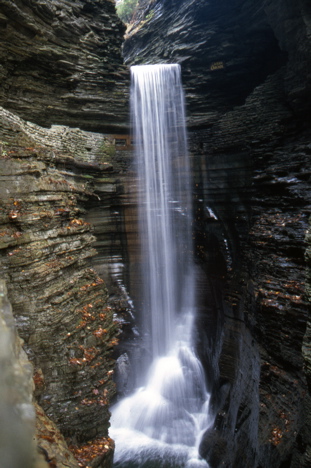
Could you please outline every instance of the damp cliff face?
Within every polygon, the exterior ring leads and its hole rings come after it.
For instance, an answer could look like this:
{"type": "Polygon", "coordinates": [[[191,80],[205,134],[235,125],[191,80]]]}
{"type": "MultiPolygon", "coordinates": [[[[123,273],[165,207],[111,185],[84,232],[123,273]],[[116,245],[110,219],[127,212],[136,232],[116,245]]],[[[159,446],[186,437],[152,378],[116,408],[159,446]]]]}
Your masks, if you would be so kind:
{"type": "Polygon", "coordinates": [[[55,468],[78,468],[78,463],[68,448],[64,438],[57,427],[46,415],[41,407],[33,401],[34,384],[33,379],[33,368],[23,348],[23,342],[17,332],[5,281],[0,279],[0,326],[1,348],[0,356],[1,376],[0,388],[1,400],[0,409],[1,431],[1,442],[2,464],[3,468],[35,468],[49,468],[51,462],[55,468]]]}
{"type": "MultiPolygon", "coordinates": [[[[310,337],[305,290],[310,294],[310,233],[306,235],[310,207],[309,188],[310,134],[309,130],[310,84],[310,9],[307,0],[285,5],[281,0],[261,0],[255,10],[251,0],[202,1],[141,0],[139,14],[124,46],[127,63],[179,62],[182,66],[187,95],[196,208],[195,234],[199,267],[200,321],[199,351],[213,385],[213,407],[216,414],[215,431],[205,435],[200,451],[213,466],[262,468],[310,465],[310,337]]],[[[5,278],[17,325],[35,369],[36,397],[40,404],[37,421],[45,442],[55,442],[55,427],[48,421],[45,433],[40,425],[45,411],[65,434],[81,463],[106,466],[111,462],[112,442],[107,438],[108,402],[113,393],[111,352],[118,329],[112,319],[113,307],[103,280],[107,269],[107,251],[119,258],[122,250],[123,220],[113,215],[133,194],[123,195],[122,178],[127,165],[114,149],[113,137],[55,126],[48,130],[20,120],[16,115],[42,126],[65,125],[109,133],[123,131],[127,115],[127,75],[119,51],[124,29],[115,14],[112,0],[77,1],[2,0],[0,7],[1,105],[1,213],[0,261],[1,277],[5,278]],[[95,256],[94,245],[101,251],[103,262],[95,256]],[[98,222],[98,214],[104,210],[105,220],[98,222]]],[[[127,258],[137,262],[135,211],[131,206],[127,213],[130,229],[126,240],[134,245],[127,258]]],[[[51,460],[51,448],[43,446],[51,460]]]]}
{"type": "Polygon", "coordinates": [[[202,271],[199,282],[199,334],[198,349],[207,370],[213,393],[213,407],[216,413],[215,429],[203,437],[201,452],[213,468],[220,466],[237,467],[306,466],[310,465],[310,357],[308,311],[309,274],[306,270],[306,261],[310,262],[307,231],[310,212],[310,73],[310,10],[307,0],[288,6],[277,0],[263,1],[255,8],[251,1],[220,2],[190,1],[173,2],[159,1],[142,1],[123,48],[127,64],[162,62],[178,62],[182,66],[188,111],[190,146],[193,168],[196,218],[195,231],[197,258],[202,271]]]}
{"type": "MultiPolygon", "coordinates": [[[[117,323],[113,320],[114,306],[108,301],[109,295],[103,278],[92,268],[91,261],[96,254],[93,227],[85,218],[86,211],[92,207],[93,200],[104,199],[106,194],[111,192],[113,169],[111,157],[113,147],[111,141],[102,135],[59,127],[48,130],[23,121],[1,108],[1,154],[0,158],[1,190],[0,270],[2,279],[6,280],[10,300],[18,332],[24,342],[23,346],[34,368],[35,398],[47,416],[51,418],[67,439],[76,455],[85,460],[97,456],[109,463],[113,452],[113,443],[108,437],[109,417],[109,402],[114,393],[112,351],[117,342],[117,323]],[[90,149],[85,157],[85,145],[90,149]],[[74,148],[76,152],[69,152],[68,147],[74,148]]],[[[48,440],[56,438],[48,433],[48,440]]]]}
{"type": "Polygon", "coordinates": [[[1,342],[0,363],[1,373],[0,392],[1,398],[0,409],[1,431],[0,444],[2,456],[2,462],[5,468],[10,466],[23,467],[32,467],[34,447],[31,439],[34,435],[35,419],[35,414],[32,404],[32,393],[33,389],[32,374],[32,368],[21,345],[22,343],[17,334],[14,325],[14,320],[11,307],[7,295],[7,289],[4,281],[0,279],[0,332],[1,342]],[[16,446],[20,447],[17,452],[16,446]]]}
{"type": "Polygon", "coordinates": [[[23,0],[14,1],[3,0],[0,6],[0,27],[1,35],[0,58],[1,63],[0,74],[1,82],[0,105],[27,120],[46,126],[57,123],[94,131],[116,132],[124,128],[127,118],[127,88],[123,85],[127,80],[127,70],[123,65],[120,51],[124,31],[124,27],[116,15],[114,0],[83,0],[72,2],[60,0],[55,1],[23,0]]]}
{"type": "Polygon", "coordinates": [[[36,417],[36,445],[40,448],[43,468],[45,458],[56,467],[86,465],[110,467],[113,453],[113,442],[108,436],[110,401],[115,392],[112,352],[117,342],[118,326],[112,317],[116,309],[124,306],[123,296],[115,285],[112,293],[106,288],[109,282],[108,265],[111,255],[119,256],[122,248],[113,233],[118,220],[114,213],[122,190],[119,173],[123,171],[123,157],[116,145],[117,132],[124,130],[127,119],[128,72],[123,65],[120,50],[124,27],[116,16],[114,2],[109,0],[68,2],[27,0],[15,2],[1,1],[0,10],[1,46],[0,151],[0,277],[5,280],[17,330],[33,369],[34,397],[36,417]],[[101,250],[101,267],[97,268],[95,245],[101,250]],[[99,216],[100,238],[96,243],[99,216]],[[66,442],[77,459],[73,459],[66,442]]]}
{"type": "Polygon", "coordinates": [[[255,10],[252,1],[246,0],[224,1],[220,2],[200,0],[173,2],[162,0],[155,1],[142,1],[134,22],[129,29],[124,46],[125,61],[129,64],[140,63],[177,62],[182,64],[185,85],[188,91],[187,102],[190,126],[210,124],[225,111],[236,105],[242,104],[253,89],[284,63],[288,64],[283,79],[288,104],[300,113],[308,110],[310,103],[309,93],[310,81],[308,74],[308,59],[310,52],[310,13],[307,0],[303,0],[296,5],[286,6],[279,0],[262,0],[255,10]]]}

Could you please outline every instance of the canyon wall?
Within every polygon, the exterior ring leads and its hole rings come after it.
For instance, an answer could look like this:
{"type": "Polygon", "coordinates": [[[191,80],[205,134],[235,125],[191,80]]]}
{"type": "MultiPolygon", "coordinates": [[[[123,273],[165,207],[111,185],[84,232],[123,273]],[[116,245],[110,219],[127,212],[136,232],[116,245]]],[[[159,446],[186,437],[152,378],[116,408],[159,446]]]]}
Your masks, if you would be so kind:
{"type": "Polygon", "coordinates": [[[57,123],[94,131],[116,133],[123,129],[127,121],[127,105],[128,91],[124,84],[127,80],[128,72],[123,63],[120,51],[125,28],[116,15],[114,0],[80,0],[73,2],[62,0],[43,1],[37,0],[0,0],[0,32],[1,36],[0,53],[0,76],[1,82],[0,105],[29,121],[45,126],[57,123]]]}
{"type": "Polygon", "coordinates": [[[124,50],[126,64],[173,62],[181,63],[188,110],[190,148],[194,178],[194,197],[196,214],[194,229],[198,267],[201,271],[199,285],[199,321],[198,351],[204,363],[213,397],[213,407],[216,416],[214,429],[206,433],[201,444],[201,453],[213,467],[305,467],[310,465],[310,353],[309,310],[310,278],[306,263],[310,261],[308,222],[310,214],[310,46],[311,11],[307,1],[301,0],[293,5],[276,0],[265,0],[256,5],[248,0],[224,1],[178,1],[155,0],[139,2],[140,6],[128,30],[124,50]]]}
{"type": "MultiPolygon", "coordinates": [[[[117,342],[118,323],[112,319],[115,308],[109,297],[103,276],[99,276],[92,266],[92,259],[96,254],[94,247],[95,239],[92,225],[86,221],[86,212],[101,199],[111,198],[111,190],[116,191],[116,186],[111,158],[114,151],[113,140],[101,134],[94,134],[58,126],[48,130],[22,120],[12,113],[1,109],[1,154],[0,158],[1,198],[1,226],[0,239],[1,277],[7,281],[8,293],[19,334],[24,341],[23,345],[34,368],[35,398],[45,412],[56,424],[71,445],[72,450],[80,457],[98,455],[111,461],[113,442],[108,438],[109,416],[109,402],[114,393],[112,351],[117,342]]],[[[106,223],[109,233],[111,228],[107,218],[106,223]]]]}
{"type": "MultiPolygon", "coordinates": [[[[307,225],[310,214],[310,40],[311,12],[307,0],[292,3],[279,0],[261,0],[255,5],[249,0],[141,0],[123,48],[126,64],[173,62],[181,63],[187,101],[191,160],[193,168],[195,215],[194,231],[198,274],[198,352],[206,368],[215,417],[215,428],[204,435],[200,450],[213,468],[221,466],[236,468],[306,467],[310,465],[311,365],[309,306],[310,288],[310,232],[307,225]]],[[[128,309],[126,294],[118,287],[123,262],[130,273],[139,261],[135,228],[136,216],[131,190],[123,185],[126,172],[130,174],[131,145],[127,136],[128,70],[123,64],[120,50],[125,29],[116,16],[113,0],[17,0],[0,0],[1,61],[0,120],[0,174],[1,180],[0,275],[5,281],[16,324],[34,371],[37,424],[41,461],[50,460],[57,466],[76,466],[65,446],[68,442],[80,465],[110,467],[114,443],[108,438],[109,401],[114,394],[112,350],[117,342],[118,325],[113,318],[114,312],[128,309]],[[64,448],[55,454],[55,442],[65,435],[64,448]]],[[[132,285],[133,296],[139,284],[137,277],[132,285]]]]}
{"type": "MultiPolygon", "coordinates": [[[[5,281],[17,331],[27,355],[29,371],[26,377],[33,380],[33,408],[31,416],[32,431],[25,429],[31,439],[35,431],[36,440],[32,450],[25,451],[24,465],[20,461],[23,457],[23,444],[16,452],[17,462],[11,463],[13,444],[6,444],[7,468],[24,466],[86,466],[111,467],[114,445],[108,434],[110,401],[115,392],[113,350],[116,344],[119,326],[114,317],[114,313],[127,305],[117,284],[108,292],[111,258],[121,256],[120,234],[115,233],[115,226],[123,216],[115,216],[115,206],[119,207],[122,190],[120,175],[128,142],[122,135],[127,127],[128,71],[123,62],[120,52],[124,27],[116,15],[114,2],[110,0],[83,0],[78,2],[29,0],[14,1],[4,0],[0,2],[1,63],[0,118],[0,278],[5,281]],[[87,218],[99,207],[101,212],[100,237],[96,242],[98,226],[87,218]],[[99,247],[105,268],[98,272],[95,246],[99,247]],[[38,450],[38,465],[34,465],[38,450]]],[[[6,429],[5,413],[1,411],[1,428],[6,429]]],[[[31,405],[31,388],[26,401],[31,405]]],[[[12,434],[8,425],[7,438],[12,434]]],[[[4,355],[3,362],[7,363],[9,358],[4,355]]]]}

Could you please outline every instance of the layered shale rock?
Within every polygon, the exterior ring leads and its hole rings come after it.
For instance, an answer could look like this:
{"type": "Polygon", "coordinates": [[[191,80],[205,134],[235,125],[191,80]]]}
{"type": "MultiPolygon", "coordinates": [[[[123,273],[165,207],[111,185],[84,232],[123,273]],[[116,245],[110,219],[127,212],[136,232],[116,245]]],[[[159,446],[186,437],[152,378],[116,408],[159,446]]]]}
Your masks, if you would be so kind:
{"type": "MultiPolygon", "coordinates": [[[[1,156],[0,160],[1,194],[0,269],[2,279],[6,280],[17,328],[24,342],[24,347],[34,367],[35,396],[41,407],[70,442],[72,450],[82,465],[91,462],[101,466],[110,466],[114,443],[108,438],[109,414],[109,402],[114,393],[112,349],[116,345],[118,324],[112,319],[114,311],[104,281],[92,267],[92,259],[95,255],[93,227],[85,218],[85,213],[100,196],[95,192],[97,183],[102,199],[112,191],[114,172],[111,158],[115,153],[114,140],[106,136],[63,127],[53,127],[49,130],[25,122],[2,108],[1,115],[1,156]]],[[[41,408],[37,414],[44,440],[56,443],[60,440],[50,423],[44,424],[39,417],[41,408]]],[[[56,449],[43,447],[50,454],[56,449]]]]}
{"type": "Polygon", "coordinates": [[[173,2],[162,0],[141,0],[139,9],[127,33],[124,49],[126,64],[157,63],[161,62],[168,63],[176,62],[182,64],[184,82],[187,92],[187,103],[189,111],[189,124],[193,126],[208,125],[212,123],[226,111],[233,106],[242,104],[253,89],[269,75],[278,69],[282,63],[289,63],[284,75],[286,102],[299,114],[307,114],[310,104],[310,78],[308,67],[310,52],[310,10],[307,0],[303,0],[296,4],[284,6],[282,0],[262,0],[255,10],[251,0],[225,0],[221,2],[200,0],[173,2]]]}
{"type": "Polygon", "coordinates": [[[124,27],[115,13],[115,0],[83,0],[72,2],[61,0],[44,1],[40,0],[1,0],[0,5],[0,29],[1,33],[0,56],[0,76],[1,82],[0,105],[26,119],[44,126],[55,124],[63,124],[86,129],[113,132],[124,128],[127,118],[127,92],[128,72],[123,65],[120,51],[124,27]]]}
{"type": "Polygon", "coordinates": [[[252,2],[243,0],[235,1],[226,0],[221,2],[197,0],[174,2],[158,0],[145,3],[143,1],[140,14],[129,30],[124,45],[124,53],[127,64],[171,62],[182,64],[183,79],[187,92],[187,103],[190,125],[197,126],[211,124],[228,108],[243,103],[250,91],[270,73],[277,69],[284,59],[284,55],[281,51],[263,9],[258,8],[254,9],[252,2]]]}
{"type": "Polygon", "coordinates": [[[182,67],[188,105],[196,216],[194,230],[198,262],[201,267],[198,351],[207,369],[213,392],[212,404],[216,414],[215,427],[202,438],[201,452],[213,468],[220,466],[235,467],[307,466],[310,461],[310,398],[307,383],[309,379],[309,304],[304,290],[310,280],[306,273],[305,255],[309,234],[305,239],[310,213],[310,92],[310,10],[306,0],[292,6],[273,0],[261,1],[255,10],[251,1],[218,2],[192,1],[171,2],[159,1],[142,1],[125,43],[124,52],[127,63],[178,62],[182,67]]]}
{"type": "MultiPolygon", "coordinates": [[[[95,239],[92,226],[86,220],[85,213],[94,205],[102,204],[111,211],[110,203],[118,198],[117,181],[111,159],[116,153],[115,136],[92,133],[66,127],[59,124],[109,132],[123,131],[127,118],[127,85],[128,73],[122,62],[120,49],[124,27],[115,14],[114,2],[109,0],[72,2],[60,1],[23,1],[13,2],[4,0],[0,5],[1,57],[1,108],[1,213],[0,258],[1,277],[6,279],[17,328],[24,341],[24,347],[34,367],[35,397],[42,407],[37,407],[37,438],[43,457],[56,466],[78,466],[67,450],[60,448],[64,442],[59,431],[70,440],[71,448],[81,465],[110,466],[114,443],[108,438],[109,400],[114,393],[112,349],[116,343],[117,325],[113,320],[113,309],[104,281],[92,267],[95,239]],[[49,130],[41,127],[55,124],[49,130]],[[33,122],[27,122],[16,115],[33,122]]],[[[109,247],[112,215],[106,221],[106,235],[101,233],[101,243],[105,246],[104,255],[111,254],[109,247]]]]}
{"type": "MultiPolygon", "coordinates": [[[[304,367],[308,385],[309,395],[305,397],[304,418],[303,430],[301,432],[299,441],[300,443],[300,450],[304,453],[298,459],[302,466],[308,466],[311,462],[310,448],[311,430],[310,432],[311,424],[311,400],[310,396],[311,390],[311,351],[310,347],[311,339],[311,325],[309,319],[308,322],[302,349],[304,361],[304,367]]],[[[306,299],[311,302],[311,235],[310,216],[309,221],[309,228],[306,235],[307,250],[306,251],[307,272],[306,291],[306,299]]]]}
{"type": "MultiPolygon", "coordinates": [[[[194,1],[142,0],[123,48],[127,64],[177,62],[182,65],[188,107],[196,216],[194,230],[198,268],[199,319],[198,351],[206,367],[212,393],[215,427],[204,435],[200,450],[213,468],[224,466],[237,468],[306,467],[310,465],[310,321],[307,313],[309,292],[310,239],[307,223],[310,212],[310,8],[307,0],[292,3],[279,0],[262,0],[254,7],[252,0],[194,1]]],[[[7,284],[17,325],[35,369],[36,398],[43,408],[37,410],[38,431],[49,444],[48,457],[53,455],[56,428],[40,418],[50,417],[68,439],[80,465],[109,466],[114,445],[107,436],[109,400],[113,394],[111,350],[116,342],[117,324],[113,322],[113,307],[126,308],[126,298],[117,294],[123,257],[135,266],[139,261],[136,237],[135,195],[123,187],[123,174],[129,170],[130,140],[115,148],[127,120],[127,72],[123,66],[119,51],[124,30],[115,13],[113,0],[76,1],[4,0],[0,1],[1,57],[1,122],[1,196],[0,271],[7,284]],[[111,283],[114,298],[109,297],[104,282],[113,270],[117,274],[111,283]],[[51,128],[47,130],[12,115],[10,110],[27,120],[51,128]],[[90,130],[69,129],[61,124],[90,130]],[[101,252],[96,258],[94,246],[101,252]]],[[[136,277],[131,292],[140,288],[136,277]]]]}
{"type": "Polygon", "coordinates": [[[7,295],[7,290],[5,282],[1,279],[0,284],[0,344],[1,348],[0,359],[1,378],[0,383],[0,433],[1,465],[5,468],[10,468],[13,466],[17,468],[29,468],[33,466],[35,447],[32,440],[35,432],[35,413],[32,404],[32,394],[33,390],[32,373],[32,368],[22,347],[22,343],[16,332],[11,307],[7,295]]]}
{"type": "Polygon", "coordinates": [[[33,391],[34,387],[33,376],[33,368],[23,348],[23,342],[16,331],[11,305],[8,299],[5,281],[0,280],[0,325],[1,347],[0,357],[1,375],[0,390],[1,398],[0,411],[1,433],[1,467],[6,468],[48,468],[52,462],[55,468],[78,468],[78,463],[70,452],[64,439],[57,428],[38,405],[33,403],[33,391]]]}
{"type": "Polygon", "coordinates": [[[94,229],[85,216],[100,207],[100,216],[107,217],[100,225],[100,239],[96,245],[101,251],[100,265],[111,263],[112,252],[119,259],[122,245],[111,238],[117,218],[114,213],[122,187],[117,174],[123,171],[125,148],[120,151],[116,142],[127,124],[128,72],[123,63],[120,51],[124,27],[116,15],[114,0],[82,0],[78,2],[25,0],[17,1],[4,0],[0,2],[1,61],[0,122],[0,193],[1,197],[0,274],[7,282],[8,293],[17,327],[34,370],[35,397],[41,406],[36,406],[37,441],[42,457],[55,466],[78,466],[63,441],[65,435],[80,466],[110,466],[113,453],[113,441],[108,438],[109,415],[108,406],[114,391],[112,350],[116,343],[118,326],[113,317],[116,302],[119,309],[126,305],[115,284],[112,300],[105,285],[110,275],[110,268],[97,268],[94,229]],[[93,132],[82,131],[79,127],[93,132]]]}

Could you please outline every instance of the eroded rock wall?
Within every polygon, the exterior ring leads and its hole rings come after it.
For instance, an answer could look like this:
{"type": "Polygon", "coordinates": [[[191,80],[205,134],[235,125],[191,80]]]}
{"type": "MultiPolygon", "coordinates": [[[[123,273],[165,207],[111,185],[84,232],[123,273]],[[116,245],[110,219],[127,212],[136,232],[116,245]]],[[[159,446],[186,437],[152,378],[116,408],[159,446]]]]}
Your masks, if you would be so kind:
{"type": "Polygon", "coordinates": [[[70,454],[61,449],[65,436],[80,465],[111,466],[114,442],[108,438],[109,402],[114,393],[112,351],[117,341],[118,325],[112,318],[116,307],[123,308],[124,299],[116,285],[112,296],[106,286],[113,251],[118,260],[123,246],[111,237],[117,223],[113,207],[121,205],[118,199],[123,188],[118,175],[122,169],[124,154],[116,149],[116,141],[128,126],[128,69],[122,64],[121,47],[125,27],[116,16],[114,0],[49,1],[29,0],[12,1],[4,0],[0,2],[1,65],[0,118],[0,277],[6,280],[16,325],[34,369],[35,399],[42,406],[36,406],[37,434],[40,440],[43,457],[58,467],[76,465],[70,454]],[[97,264],[95,245],[101,250],[100,269],[97,264]],[[86,218],[95,209],[97,215],[92,217],[95,227],[86,218]]]}
{"type": "Polygon", "coordinates": [[[0,433],[1,463],[4,468],[10,468],[13,466],[17,468],[29,468],[33,466],[35,455],[35,446],[32,439],[35,433],[35,413],[32,403],[33,384],[32,377],[32,368],[22,347],[22,342],[16,332],[12,310],[7,294],[7,290],[5,281],[0,279],[0,336],[1,340],[0,361],[1,376],[0,387],[0,433]]]}
{"type": "Polygon", "coordinates": [[[278,107],[276,99],[280,75],[270,79],[260,88],[256,99],[248,99],[245,105],[224,116],[224,125],[216,126],[205,133],[195,132],[192,139],[196,165],[195,175],[198,185],[198,197],[206,202],[198,204],[197,245],[208,275],[223,275],[227,282],[223,290],[225,300],[223,308],[224,340],[219,360],[220,378],[233,383],[231,394],[216,421],[227,441],[238,440],[238,450],[234,465],[275,466],[291,462],[297,435],[303,426],[306,385],[301,347],[304,339],[309,308],[305,292],[306,275],[304,257],[306,246],[304,238],[308,224],[310,197],[308,161],[310,157],[308,133],[302,132],[284,136],[284,117],[288,111],[282,105],[278,107]],[[209,142],[205,164],[209,183],[202,184],[202,174],[199,170],[201,148],[206,137],[209,142]],[[270,108],[258,105],[263,98],[266,102],[268,88],[273,104],[270,108]],[[250,452],[244,448],[250,446],[255,435],[260,447],[250,452]],[[258,404],[260,410],[257,423],[258,433],[248,427],[257,417],[258,404]],[[208,254],[215,247],[218,257],[208,254]],[[238,391],[233,398],[236,388],[242,390],[244,381],[245,393],[238,391]],[[217,219],[211,216],[206,206],[211,208],[217,219]],[[239,352],[246,346],[250,347],[247,352],[239,352]],[[237,144],[237,149],[232,148],[233,139],[237,144]],[[227,268],[218,268],[227,261],[227,268]],[[248,147],[243,146],[248,135],[248,147]],[[258,116],[252,120],[253,111],[258,116]],[[224,127],[227,134],[222,138],[224,127]],[[259,112],[263,122],[260,126],[259,112]],[[231,425],[231,434],[226,433],[231,425]]]}
{"type": "MultiPolygon", "coordinates": [[[[86,212],[102,198],[104,203],[105,195],[111,200],[111,190],[117,196],[114,168],[112,162],[115,152],[114,139],[107,136],[58,126],[48,130],[26,122],[2,108],[0,129],[1,147],[0,164],[1,190],[0,275],[6,280],[17,329],[24,342],[24,347],[34,367],[35,399],[67,439],[79,461],[86,464],[90,461],[110,465],[113,452],[113,443],[108,437],[110,399],[114,394],[112,350],[117,342],[118,324],[113,320],[114,308],[103,278],[92,267],[92,259],[97,253],[94,248],[95,238],[92,225],[86,221],[86,212]]],[[[46,438],[55,440],[52,423],[47,423],[46,428],[41,421],[41,431],[46,438]]],[[[111,227],[106,224],[110,237],[111,227]]]]}
{"type": "Polygon", "coordinates": [[[1,36],[0,53],[0,76],[1,82],[0,105],[25,119],[48,128],[52,124],[62,124],[94,131],[109,132],[124,131],[127,122],[128,72],[123,65],[121,53],[124,26],[116,15],[114,0],[82,0],[71,2],[64,0],[16,0],[0,0],[0,32],[1,36]]]}
{"type": "MultiPolygon", "coordinates": [[[[242,103],[256,85],[263,81],[266,76],[276,70],[287,56],[281,51],[273,31],[262,8],[254,9],[251,1],[241,0],[216,2],[216,1],[195,0],[175,2],[158,0],[149,2],[127,33],[124,49],[125,60],[127,64],[174,62],[182,64],[183,81],[187,91],[187,103],[189,123],[192,127],[211,124],[231,107],[242,103]]],[[[143,5],[147,2],[139,2],[143,5]]]]}
{"type": "Polygon", "coordinates": [[[208,459],[212,467],[252,467],[308,466],[310,448],[308,371],[309,353],[309,303],[305,293],[309,280],[306,270],[305,256],[309,235],[305,239],[310,213],[310,8],[306,0],[290,4],[275,0],[262,1],[255,7],[249,0],[225,1],[187,1],[173,2],[158,0],[149,2],[143,1],[123,47],[127,64],[178,62],[182,66],[188,111],[190,147],[194,174],[195,232],[197,258],[202,272],[199,295],[202,301],[198,318],[200,327],[198,351],[206,367],[213,393],[213,407],[216,412],[215,429],[204,436],[201,448],[202,455],[208,459]]]}
{"type": "Polygon", "coordinates": [[[57,426],[48,418],[41,407],[34,402],[33,395],[34,386],[33,377],[33,368],[23,348],[23,342],[17,332],[5,281],[0,279],[0,331],[1,343],[0,358],[1,374],[0,389],[1,401],[0,405],[1,449],[1,465],[5,468],[48,468],[53,463],[54,468],[78,468],[78,463],[69,449],[57,426]]]}

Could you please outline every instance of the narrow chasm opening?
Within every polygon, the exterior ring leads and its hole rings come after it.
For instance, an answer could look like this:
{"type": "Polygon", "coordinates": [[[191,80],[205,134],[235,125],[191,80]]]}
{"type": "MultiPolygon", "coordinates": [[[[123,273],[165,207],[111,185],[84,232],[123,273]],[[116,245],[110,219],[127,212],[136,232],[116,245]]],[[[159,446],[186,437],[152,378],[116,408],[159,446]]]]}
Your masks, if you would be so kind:
{"type": "Polygon", "coordinates": [[[131,21],[134,15],[138,5],[139,1],[140,0],[115,0],[116,6],[116,10],[119,17],[125,24],[129,24],[131,21]]]}

